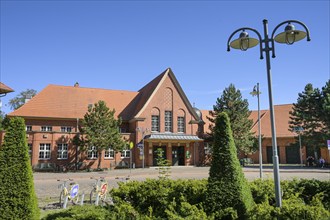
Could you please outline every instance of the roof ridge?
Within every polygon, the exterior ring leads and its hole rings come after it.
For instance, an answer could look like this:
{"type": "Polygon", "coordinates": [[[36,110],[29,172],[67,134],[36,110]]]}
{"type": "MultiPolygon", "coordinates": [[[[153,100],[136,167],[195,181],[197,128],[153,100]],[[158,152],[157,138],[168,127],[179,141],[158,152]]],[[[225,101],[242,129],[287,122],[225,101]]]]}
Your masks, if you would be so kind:
{"type": "Polygon", "coordinates": [[[77,87],[66,85],[60,85],[52,84],[48,84],[46,87],[50,86],[61,87],[76,89],[92,89],[99,90],[114,91],[130,92],[132,92],[137,93],[138,91],[125,90],[109,89],[103,88],[87,87],[80,87],[82,86],[77,87]]]}

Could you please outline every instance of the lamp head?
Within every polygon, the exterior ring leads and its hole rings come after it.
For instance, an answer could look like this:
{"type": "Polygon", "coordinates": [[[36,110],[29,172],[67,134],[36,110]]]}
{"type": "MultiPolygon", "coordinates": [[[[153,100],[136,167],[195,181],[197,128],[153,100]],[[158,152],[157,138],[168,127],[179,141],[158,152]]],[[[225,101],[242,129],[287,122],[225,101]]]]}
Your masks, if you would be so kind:
{"type": "Polygon", "coordinates": [[[259,41],[258,40],[254,38],[250,38],[248,33],[244,30],[240,33],[240,34],[239,38],[235,40],[230,43],[230,47],[234,48],[235,49],[239,49],[243,51],[245,51],[249,48],[251,48],[257,45],[258,45],[259,41]]]}
{"type": "Polygon", "coordinates": [[[295,30],[295,26],[289,22],[287,26],[285,27],[285,31],[275,36],[274,40],[279,43],[285,43],[289,45],[293,44],[293,43],[301,40],[305,38],[307,34],[303,31],[295,30]]]}

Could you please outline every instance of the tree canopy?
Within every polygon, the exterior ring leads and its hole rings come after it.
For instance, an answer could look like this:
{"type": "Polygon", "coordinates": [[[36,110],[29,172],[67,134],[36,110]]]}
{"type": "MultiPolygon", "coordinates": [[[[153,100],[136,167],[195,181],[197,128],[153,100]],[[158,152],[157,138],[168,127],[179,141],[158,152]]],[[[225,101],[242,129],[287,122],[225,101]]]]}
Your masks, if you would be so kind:
{"type": "Polygon", "coordinates": [[[294,131],[296,127],[301,127],[304,129],[301,133],[303,143],[308,147],[315,149],[326,146],[326,140],[330,138],[330,80],[325,83],[327,84],[320,90],[319,88],[315,88],[310,83],[305,86],[304,91],[298,94],[297,102],[293,104],[293,109],[290,113],[290,130],[294,131]]]}
{"type": "Polygon", "coordinates": [[[240,90],[236,89],[234,85],[230,83],[229,87],[224,89],[222,94],[220,98],[217,98],[216,104],[213,107],[213,111],[210,112],[211,117],[207,117],[211,123],[210,128],[211,132],[210,134],[213,138],[215,118],[218,114],[222,112],[226,112],[229,117],[233,134],[234,141],[237,149],[247,154],[251,153],[255,151],[257,146],[255,143],[257,143],[251,131],[253,122],[249,117],[251,113],[248,108],[248,103],[247,99],[242,99],[242,96],[240,90]]]}
{"type": "Polygon", "coordinates": [[[89,147],[94,146],[97,148],[99,161],[98,164],[98,168],[100,168],[101,156],[102,151],[111,147],[115,152],[117,152],[125,148],[127,144],[122,138],[119,129],[122,122],[120,118],[115,120],[115,110],[110,110],[106,105],[105,101],[99,101],[92,106],[88,108],[88,112],[86,113],[82,122],[82,132],[85,136],[84,141],[85,146],[89,147]]]}
{"type": "Polygon", "coordinates": [[[29,99],[36,95],[37,91],[33,89],[28,89],[26,90],[21,92],[15,97],[9,100],[9,105],[12,110],[15,110],[22,106],[25,102],[26,99],[29,99]]]}

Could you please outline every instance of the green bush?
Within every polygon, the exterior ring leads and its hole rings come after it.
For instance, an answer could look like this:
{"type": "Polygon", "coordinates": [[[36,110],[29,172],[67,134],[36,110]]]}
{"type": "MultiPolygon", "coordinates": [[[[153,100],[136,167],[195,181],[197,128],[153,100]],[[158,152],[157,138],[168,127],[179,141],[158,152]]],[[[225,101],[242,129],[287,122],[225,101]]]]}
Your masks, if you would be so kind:
{"type": "Polygon", "coordinates": [[[276,206],[275,205],[275,200],[274,185],[274,181],[271,179],[257,179],[249,183],[252,195],[253,198],[255,203],[259,204],[267,202],[266,203],[268,204],[276,206]]]}
{"type": "MultiPolygon", "coordinates": [[[[208,214],[204,211],[204,207],[206,199],[205,195],[207,183],[207,179],[201,180],[169,180],[149,179],[142,182],[134,181],[120,184],[119,188],[112,189],[111,194],[114,200],[114,205],[106,207],[84,206],[82,207],[78,206],[59,212],[48,215],[44,220],[84,219],[135,219],[139,220],[170,219],[175,219],[179,220],[188,219],[192,220],[196,219],[236,219],[241,218],[236,208],[230,207],[220,209],[208,214]]],[[[245,215],[245,219],[257,220],[264,219],[276,220],[279,219],[330,219],[330,213],[323,206],[325,203],[325,193],[328,189],[323,187],[327,185],[327,181],[319,181],[318,185],[319,189],[311,191],[306,190],[306,195],[310,199],[309,204],[305,203],[304,198],[301,193],[303,189],[302,185],[315,185],[315,180],[304,180],[282,181],[283,197],[281,209],[276,207],[274,201],[274,193],[273,180],[269,179],[263,180],[258,179],[250,182],[251,190],[254,196],[256,202],[245,215]],[[315,195],[315,191],[320,192],[315,195]]]]}
{"type": "Polygon", "coordinates": [[[98,206],[86,205],[82,206],[74,206],[59,212],[49,214],[41,220],[73,220],[71,219],[80,220],[103,220],[108,218],[109,212],[106,208],[98,206]]]}
{"type": "Polygon", "coordinates": [[[40,213],[37,202],[36,193],[35,195],[32,169],[28,152],[28,148],[26,138],[24,119],[16,117],[7,120],[6,131],[3,144],[0,148],[0,219],[39,219],[40,213]]]}
{"type": "Polygon", "coordinates": [[[124,184],[120,184],[119,188],[115,189],[112,189],[111,194],[116,204],[129,203],[140,213],[144,215],[149,215],[149,209],[153,210],[153,216],[166,217],[165,211],[169,205],[173,202],[180,203],[181,201],[185,201],[192,205],[197,205],[201,204],[205,197],[206,180],[170,180],[168,179],[164,180],[148,179],[144,182],[132,181],[124,184]]]}

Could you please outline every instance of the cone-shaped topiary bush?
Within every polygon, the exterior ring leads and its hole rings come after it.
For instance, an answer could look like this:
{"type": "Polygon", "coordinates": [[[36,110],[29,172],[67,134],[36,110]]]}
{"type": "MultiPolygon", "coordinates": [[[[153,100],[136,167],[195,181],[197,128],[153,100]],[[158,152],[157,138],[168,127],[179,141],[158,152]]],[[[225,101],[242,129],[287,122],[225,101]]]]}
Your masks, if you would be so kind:
{"type": "Polygon", "coordinates": [[[216,118],[214,130],[214,140],[213,145],[212,160],[209,175],[207,187],[205,209],[209,215],[214,215],[217,219],[221,218],[225,219],[236,218],[236,214],[232,212],[236,210],[239,219],[244,219],[246,216],[247,210],[251,208],[253,204],[253,198],[248,184],[245,178],[237,156],[237,151],[233,140],[232,133],[228,116],[226,113],[220,113],[216,118]]]}
{"type": "Polygon", "coordinates": [[[39,219],[40,214],[35,193],[32,170],[28,153],[25,129],[25,121],[21,118],[16,117],[10,119],[7,126],[3,144],[0,148],[0,219],[39,219]]]}

